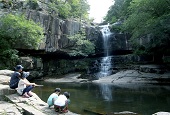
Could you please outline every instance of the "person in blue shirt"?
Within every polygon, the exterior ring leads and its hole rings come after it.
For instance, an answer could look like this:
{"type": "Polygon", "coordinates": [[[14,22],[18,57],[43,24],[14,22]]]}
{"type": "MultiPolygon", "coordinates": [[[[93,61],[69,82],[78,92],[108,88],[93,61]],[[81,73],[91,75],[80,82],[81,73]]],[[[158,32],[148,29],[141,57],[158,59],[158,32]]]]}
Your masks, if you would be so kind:
{"type": "Polygon", "coordinates": [[[21,76],[21,73],[24,67],[21,65],[17,65],[15,68],[15,72],[12,74],[9,85],[11,89],[16,89],[18,87],[18,83],[20,79],[19,80],[19,76],[21,76]]]}
{"type": "Polygon", "coordinates": [[[54,102],[58,97],[61,91],[61,89],[60,88],[56,88],[54,92],[50,95],[47,101],[48,106],[50,107],[54,105],[54,102]]]}

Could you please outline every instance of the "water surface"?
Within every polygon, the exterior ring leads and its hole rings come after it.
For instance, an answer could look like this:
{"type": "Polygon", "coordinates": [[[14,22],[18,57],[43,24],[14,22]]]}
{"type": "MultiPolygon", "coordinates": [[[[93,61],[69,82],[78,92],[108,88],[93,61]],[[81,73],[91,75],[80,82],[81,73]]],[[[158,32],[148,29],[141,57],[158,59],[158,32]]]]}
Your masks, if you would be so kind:
{"type": "Polygon", "coordinates": [[[60,87],[62,90],[62,92],[67,91],[71,93],[70,100],[71,98],[71,103],[69,106],[69,110],[76,113],[84,115],[93,115],[93,112],[96,112],[105,114],[110,113],[116,112],[129,111],[137,113],[141,115],[150,115],[157,112],[161,111],[165,111],[170,112],[170,86],[166,86],[146,85],[128,85],[130,86],[122,85],[117,86],[113,85],[99,84],[86,83],[80,84],[82,83],[51,83],[39,82],[39,84],[44,84],[44,87],[38,87],[34,88],[34,91],[45,103],[49,95],[53,92],[56,87],[60,87]]]}

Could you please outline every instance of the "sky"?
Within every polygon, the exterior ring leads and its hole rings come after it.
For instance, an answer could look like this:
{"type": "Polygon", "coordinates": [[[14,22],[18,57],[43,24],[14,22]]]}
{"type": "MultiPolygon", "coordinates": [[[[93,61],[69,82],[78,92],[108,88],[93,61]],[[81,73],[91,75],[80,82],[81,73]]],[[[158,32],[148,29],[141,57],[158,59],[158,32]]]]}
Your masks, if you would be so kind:
{"type": "Polygon", "coordinates": [[[110,6],[114,4],[114,1],[113,3],[114,0],[87,0],[90,6],[89,16],[90,18],[94,18],[94,22],[98,23],[102,22],[102,19],[105,15],[106,17],[107,11],[108,11],[110,6]]]}

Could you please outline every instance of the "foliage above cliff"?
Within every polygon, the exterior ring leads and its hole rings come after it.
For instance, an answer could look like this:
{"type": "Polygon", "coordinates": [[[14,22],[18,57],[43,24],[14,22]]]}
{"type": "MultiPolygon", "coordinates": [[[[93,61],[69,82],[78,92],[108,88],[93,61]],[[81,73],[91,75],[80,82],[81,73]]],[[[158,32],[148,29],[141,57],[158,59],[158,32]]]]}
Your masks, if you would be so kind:
{"type": "Polygon", "coordinates": [[[52,15],[56,17],[58,17],[62,19],[68,19],[73,18],[81,20],[88,20],[88,14],[89,8],[90,8],[88,3],[87,0],[47,0],[28,0],[22,1],[18,0],[12,1],[14,0],[8,0],[10,1],[2,0],[4,1],[0,1],[3,5],[0,6],[9,10],[18,11],[22,9],[27,9],[41,11],[47,12],[47,13],[52,15]]]}
{"type": "Polygon", "coordinates": [[[88,0],[51,0],[47,2],[44,0],[29,0],[27,1],[29,6],[35,10],[36,8],[34,7],[38,7],[38,4],[41,3],[45,4],[47,8],[42,9],[42,10],[46,10],[51,14],[59,17],[63,19],[71,18],[84,19],[88,19],[88,15],[89,5],[87,1],[88,0]]]}
{"type": "Polygon", "coordinates": [[[89,54],[93,54],[95,51],[95,47],[93,43],[87,39],[85,35],[85,31],[83,30],[78,33],[72,36],[69,36],[70,41],[72,45],[71,45],[68,47],[69,51],[69,55],[74,56],[88,56],[89,54]]]}
{"type": "Polygon", "coordinates": [[[41,27],[37,24],[31,20],[26,20],[24,16],[8,14],[9,15],[2,16],[0,19],[1,24],[0,25],[0,36],[4,41],[8,41],[8,43],[7,47],[9,48],[13,48],[17,47],[15,45],[19,43],[22,43],[23,46],[30,48],[35,48],[35,50],[38,46],[38,45],[43,37],[43,28],[41,27]]]}
{"type": "Polygon", "coordinates": [[[168,0],[115,0],[115,4],[111,7],[105,19],[109,22],[112,23],[118,20],[122,20],[124,22],[122,27],[122,31],[130,33],[132,35],[131,40],[132,45],[133,43],[134,49],[139,50],[136,52],[143,52],[145,54],[161,55],[170,53],[170,48],[169,43],[170,45],[170,38],[169,40],[170,34],[170,1],[168,0]],[[140,44],[139,39],[144,39],[142,40],[149,41],[145,44],[140,44]],[[142,45],[144,46],[139,46],[142,45]]]}
{"type": "Polygon", "coordinates": [[[4,60],[8,59],[9,64],[11,58],[11,61],[17,59],[17,51],[14,49],[19,45],[26,47],[24,48],[29,48],[34,49],[38,48],[38,44],[40,43],[42,38],[43,38],[43,29],[39,25],[35,23],[31,20],[26,20],[24,16],[18,15],[8,14],[1,17],[0,18],[0,38],[0,50],[1,54],[0,59],[4,60]]]}
{"type": "Polygon", "coordinates": [[[106,22],[113,23],[117,22],[118,20],[122,20],[126,18],[128,15],[128,8],[130,4],[130,2],[133,0],[113,0],[115,1],[114,5],[112,5],[107,13],[106,17],[104,19],[106,22]]]}

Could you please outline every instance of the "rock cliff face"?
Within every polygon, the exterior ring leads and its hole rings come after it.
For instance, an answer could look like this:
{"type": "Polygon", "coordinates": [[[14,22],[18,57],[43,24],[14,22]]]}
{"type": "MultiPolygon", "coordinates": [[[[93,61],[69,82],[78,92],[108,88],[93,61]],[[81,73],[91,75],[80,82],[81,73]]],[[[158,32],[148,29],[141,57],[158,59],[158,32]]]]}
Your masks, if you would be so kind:
{"type": "MultiPolygon", "coordinates": [[[[32,5],[32,4],[26,1],[22,0],[23,1],[17,0],[11,3],[8,1],[1,1],[0,4],[0,15],[3,15],[4,13],[13,12],[17,12],[24,13],[27,19],[31,19],[35,22],[40,24],[44,29],[44,37],[42,42],[39,46],[39,50],[45,50],[45,52],[55,52],[60,51],[69,47],[71,43],[67,36],[69,36],[73,35],[78,32],[81,28],[85,28],[86,30],[86,37],[96,45],[96,53],[99,53],[103,51],[103,42],[101,38],[101,34],[99,26],[94,26],[88,25],[85,23],[80,23],[80,22],[70,18],[71,19],[64,20],[60,19],[53,14],[48,12],[45,3],[49,1],[44,1],[40,4],[38,1],[36,5],[32,5]]],[[[112,51],[113,50],[127,50],[127,40],[123,34],[116,34],[116,35],[111,36],[109,49],[112,51]]],[[[23,45],[21,44],[16,48],[21,49],[25,49],[23,45]]]]}
{"type": "MultiPolygon", "coordinates": [[[[86,37],[95,44],[96,48],[96,53],[100,53],[104,51],[103,46],[103,42],[102,35],[98,27],[99,26],[91,26],[85,25],[73,20],[62,20],[49,14],[44,13],[44,12],[32,10],[28,9],[27,11],[26,9],[26,17],[29,19],[31,19],[36,22],[41,24],[43,27],[45,31],[45,34],[43,42],[40,44],[39,49],[40,50],[44,50],[47,52],[55,52],[69,47],[71,43],[67,36],[72,35],[73,35],[79,31],[83,26],[86,30],[86,37]]],[[[128,37],[127,35],[121,33],[114,33],[116,34],[112,34],[109,40],[109,48],[110,52],[112,52],[118,50],[129,50],[128,37]]]]}
{"type": "Polygon", "coordinates": [[[82,25],[78,22],[71,20],[62,20],[58,18],[55,18],[55,17],[48,14],[43,13],[43,12],[31,10],[27,10],[26,13],[27,18],[30,19],[34,20],[35,22],[40,23],[43,27],[45,31],[45,36],[44,41],[40,44],[39,49],[43,49],[47,52],[54,52],[61,49],[66,48],[69,44],[69,38],[68,40],[67,35],[72,35],[76,33],[80,30],[81,26],[82,25]]]}
{"type": "MultiPolygon", "coordinates": [[[[70,42],[67,36],[70,35],[72,35],[78,32],[81,28],[81,24],[77,21],[69,19],[68,20],[64,20],[60,19],[52,14],[50,14],[46,11],[45,7],[46,7],[45,5],[41,3],[37,4],[36,8],[35,8],[25,1],[15,0],[17,1],[11,1],[11,3],[8,1],[1,1],[0,4],[0,15],[2,15],[6,13],[13,12],[24,13],[27,19],[31,19],[35,22],[40,24],[44,29],[44,38],[42,43],[40,43],[39,48],[39,50],[44,50],[47,52],[55,52],[55,51],[63,49],[68,46],[70,42]]],[[[20,45],[16,48],[25,49],[24,46],[20,45]]]]}

